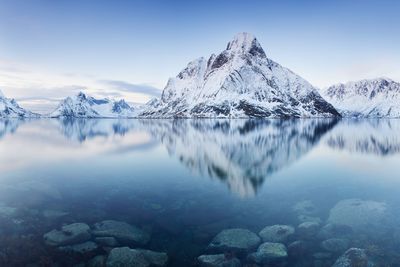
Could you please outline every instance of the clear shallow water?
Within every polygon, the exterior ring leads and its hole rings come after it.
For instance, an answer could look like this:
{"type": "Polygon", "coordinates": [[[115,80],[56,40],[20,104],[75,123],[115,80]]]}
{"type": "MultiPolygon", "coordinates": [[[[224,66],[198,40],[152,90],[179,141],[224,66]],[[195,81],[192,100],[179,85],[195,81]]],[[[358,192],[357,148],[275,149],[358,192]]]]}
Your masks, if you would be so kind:
{"type": "MultiPolygon", "coordinates": [[[[128,120],[86,120],[0,120],[0,266],[57,266],[68,266],[88,262],[94,255],[107,254],[109,248],[100,246],[94,251],[82,254],[62,252],[56,247],[46,245],[42,237],[47,232],[75,222],[85,223],[92,227],[95,223],[105,220],[123,221],[136,226],[151,234],[148,244],[131,246],[169,253],[169,266],[197,266],[196,258],[203,254],[212,254],[206,247],[221,230],[232,228],[246,228],[258,234],[265,226],[280,224],[297,226],[304,221],[320,219],[319,233],[304,237],[296,228],[296,233],[283,242],[288,248],[293,241],[304,240],[308,243],[307,249],[298,254],[289,252],[287,266],[330,266],[344,251],[329,251],[320,244],[328,238],[346,239],[349,247],[365,248],[374,266],[400,266],[400,193],[400,120],[394,120],[128,120]],[[348,226],[345,232],[337,231],[324,236],[320,232],[327,223],[348,226]],[[319,252],[330,252],[329,257],[320,262],[312,255],[319,252]]],[[[244,255],[238,255],[244,264],[249,264],[244,255]]]]}

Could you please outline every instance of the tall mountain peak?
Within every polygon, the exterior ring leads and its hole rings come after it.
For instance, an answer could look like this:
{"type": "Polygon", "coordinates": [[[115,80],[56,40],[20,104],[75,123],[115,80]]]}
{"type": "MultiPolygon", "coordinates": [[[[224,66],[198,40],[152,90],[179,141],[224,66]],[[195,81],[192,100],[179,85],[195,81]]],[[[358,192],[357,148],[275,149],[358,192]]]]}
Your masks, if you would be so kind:
{"type": "Polygon", "coordinates": [[[245,32],[241,32],[241,33],[236,34],[233,39],[229,42],[226,49],[227,51],[231,51],[234,53],[249,53],[253,55],[253,56],[257,56],[266,57],[265,53],[263,49],[254,35],[250,33],[245,32]]]}
{"type": "Polygon", "coordinates": [[[162,94],[161,100],[154,104],[145,106],[138,116],[151,117],[227,117],[235,118],[248,117],[323,117],[340,116],[333,106],[324,100],[313,86],[296,74],[267,58],[261,46],[253,34],[246,33],[239,33],[228,44],[225,50],[216,55],[212,54],[208,59],[203,57],[190,62],[176,77],[170,78],[162,94]]]}

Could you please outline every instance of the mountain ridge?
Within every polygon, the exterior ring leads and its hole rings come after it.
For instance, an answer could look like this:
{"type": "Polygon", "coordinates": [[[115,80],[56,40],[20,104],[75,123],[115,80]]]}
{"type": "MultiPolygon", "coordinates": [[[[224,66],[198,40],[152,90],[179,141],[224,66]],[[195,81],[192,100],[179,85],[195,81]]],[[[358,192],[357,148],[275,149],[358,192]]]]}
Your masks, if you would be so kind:
{"type": "Polygon", "coordinates": [[[35,118],[40,116],[41,115],[32,112],[19,106],[15,99],[8,98],[3,94],[1,90],[0,91],[0,118],[35,118]]]}
{"type": "Polygon", "coordinates": [[[380,78],[366,79],[344,83],[339,83],[328,87],[321,91],[321,94],[337,108],[344,117],[382,117],[395,118],[400,117],[400,83],[385,77],[378,77],[380,78]]]}
{"type": "Polygon", "coordinates": [[[63,117],[86,118],[104,118],[135,117],[135,110],[127,103],[123,100],[115,101],[117,100],[111,100],[107,98],[101,99],[97,99],[93,97],[89,96],[82,92],[79,92],[77,95],[63,99],[58,106],[54,111],[47,115],[49,117],[56,118],[63,117]]]}

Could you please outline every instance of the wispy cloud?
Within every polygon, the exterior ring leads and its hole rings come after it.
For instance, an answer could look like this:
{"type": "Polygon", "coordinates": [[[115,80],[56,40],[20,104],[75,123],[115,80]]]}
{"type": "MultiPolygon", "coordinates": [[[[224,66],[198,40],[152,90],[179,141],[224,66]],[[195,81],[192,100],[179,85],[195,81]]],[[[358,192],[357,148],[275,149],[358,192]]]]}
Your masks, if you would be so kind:
{"type": "Polygon", "coordinates": [[[99,82],[112,87],[115,89],[127,92],[135,93],[139,93],[153,96],[157,97],[161,95],[161,90],[152,86],[145,84],[135,84],[123,81],[113,80],[99,80],[99,82]]]}

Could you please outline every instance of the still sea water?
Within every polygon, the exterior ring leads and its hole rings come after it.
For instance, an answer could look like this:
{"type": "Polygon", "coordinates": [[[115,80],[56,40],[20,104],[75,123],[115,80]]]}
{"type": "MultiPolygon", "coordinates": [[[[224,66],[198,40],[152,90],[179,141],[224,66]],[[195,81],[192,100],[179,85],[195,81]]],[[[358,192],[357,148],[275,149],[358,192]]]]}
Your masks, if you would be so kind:
{"type": "Polygon", "coordinates": [[[114,252],[113,258],[107,257],[114,247],[126,247],[164,252],[169,256],[166,264],[166,254],[151,255],[140,250],[122,250],[135,266],[331,266],[348,248],[362,248],[369,259],[361,259],[357,265],[335,265],[340,266],[400,266],[400,120],[322,120],[180,120],[42,119],[29,121],[17,120],[0,120],[0,266],[106,266],[123,266],[123,255],[114,252]],[[262,242],[281,243],[267,252],[254,253],[262,242]],[[222,254],[215,257],[216,265],[200,265],[207,254],[222,254]],[[226,230],[238,228],[247,230],[226,230]]]}

